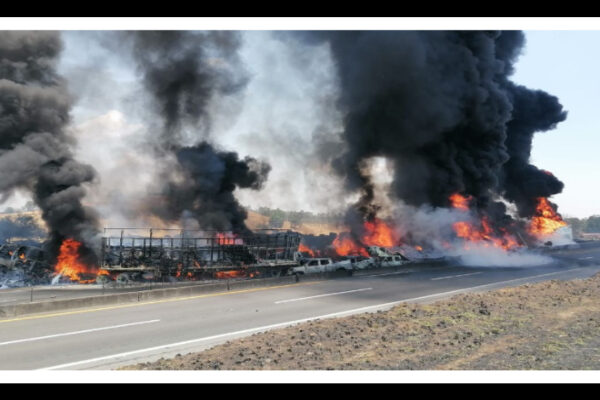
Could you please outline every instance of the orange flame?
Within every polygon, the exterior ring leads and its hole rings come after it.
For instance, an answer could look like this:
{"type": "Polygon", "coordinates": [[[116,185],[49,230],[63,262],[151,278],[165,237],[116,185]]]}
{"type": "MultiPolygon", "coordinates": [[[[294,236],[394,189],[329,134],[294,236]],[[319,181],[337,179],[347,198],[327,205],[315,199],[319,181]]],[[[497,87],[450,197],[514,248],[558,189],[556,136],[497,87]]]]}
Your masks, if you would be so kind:
{"type": "Polygon", "coordinates": [[[79,260],[79,248],[81,247],[82,243],[69,238],[63,241],[59,250],[58,261],[54,269],[56,273],[67,277],[72,281],[83,283],[92,283],[96,279],[91,279],[87,280],[81,279],[81,274],[91,274],[97,271],[93,271],[86,265],[79,260]]]}
{"type": "Polygon", "coordinates": [[[367,257],[369,256],[365,248],[361,245],[355,242],[354,240],[347,236],[342,237],[338,235],[333,242],[332,245],[338,255],[343,256],[358,254],[367,257]]]}
{"type": "Polygon", "coordinates": [[[423,250],[422,246],[416,245],[415,248],[417,251],[422,252],[423,250]]]}
{"type": "Polygon", "coordinates": [[[313,250],[307,246],[302,243],[300,243],[299,246],[298,251],[304,253],[308,253],[311,257],[315,257],[315,254],[313,250]]]}
{"type": "Polygon", "coordinates": [[[236,244],[236,236],[232,233],[216,233],[215,239],[216,237],[216,239],[215,243],[219,245],[232,245],[236,244]]]}
{"type": "Polygon", "coordinates": [[[486,246],[490,245],[507,250],[519,246],[517,240],[511,235],[504,231],[502,237],[496,236],[487,218],[484,216],[481,220],[481,227],[480,229],[465,221],[460,221],[453,224],[453,228],[458,237],[465,239],[468,242],[481,242],[486,246]]]}
{"type": "Polygon", "coordinates": [[[567,223],[556,212],[552,206],[546,198],[542,197],[537,198],[537,205],[535,214],[532,218],[529,228],[530,233],[537,236],[551,234],[560,228],[567,225],[567,223]]]}
{"type": "Polygon", "coordinates": [[[229,270],[225,271],[219,271],[215,273],[215,277],[218,279],[227,279],[245,277],[246,275],[246,271],[242,270],[229,270]]]}
{"type": "Polygon", "coordinates": [[[369,246],[392,247],[399,241],[396,234],[391,227],[381,220],[376,218],[371,222],[368,221],[363,224],[366,232],[362,237],[362,241],[365,245],[369,246]]]}
{"type": "Polygon", "coordinates": [[[473,199],[470,195],[465,197],[458,193],[453,193],[449,198],[450,201],[453,208],[459,209],[464,211],[468,211],[469,209],[469,202],[473,199]]]}
{"type": "Polygon", "coordinates": [[[18,255],[19,259],[24,260],[26,259],[25,255],[26,254],[22,253],[18,255]]]}
{"type": "Polygon", "coordinates": [[[364,233],[359,243],[353,239],[346,233],[341,234],[337,236],[332,245],[337,254],[341,256],[354,255],[358,254],[369,258],[369,254],[364,247],[369,246],[392,247],[399,243],[399,236],[390,225],[375,217],[374,221],[367,221],[363,223],[364,233]]]}
{"type": "MultiPolygon", "coordinates": [[[[501,228],[502,236],[498,237],[491,226],[487,217],[483,216],[480,221],[481,228],[477,228],[470,223],[465,221],[460,221],[453,224],[453,228],[457,236],[464,239],[468,242],[481,242],[486,246],[490,245],[507,250],[520,245],[516,239],[501,228]]],[[[469,204],[473,196],[462,196],[458,192],[449,197],[452,207],[464,211],[469,211],[469,204]]],[[[465,249],[469,246],[465,244],[465,249]]]]}

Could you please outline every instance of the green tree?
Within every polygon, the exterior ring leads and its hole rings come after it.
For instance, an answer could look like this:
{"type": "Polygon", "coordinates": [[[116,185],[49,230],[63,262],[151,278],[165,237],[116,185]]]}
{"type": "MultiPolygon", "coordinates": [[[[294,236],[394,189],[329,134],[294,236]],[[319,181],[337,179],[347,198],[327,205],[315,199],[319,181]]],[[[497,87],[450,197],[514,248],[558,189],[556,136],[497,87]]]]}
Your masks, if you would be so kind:
{"type": "Polygon", "coordinates": [[[272,228],[281,228],[286,218],[286,216],[285,212],[279,209],[275,209],[277,210],[272,210],[271,213],[270,217],[269,224],[272,228]]]}
{"type": "Polygon", "coordinates": [[[584,232],[593,233],[599,233],[600,231],[600,215],[596,215],[589,217],[585,223],[584,232]]]}

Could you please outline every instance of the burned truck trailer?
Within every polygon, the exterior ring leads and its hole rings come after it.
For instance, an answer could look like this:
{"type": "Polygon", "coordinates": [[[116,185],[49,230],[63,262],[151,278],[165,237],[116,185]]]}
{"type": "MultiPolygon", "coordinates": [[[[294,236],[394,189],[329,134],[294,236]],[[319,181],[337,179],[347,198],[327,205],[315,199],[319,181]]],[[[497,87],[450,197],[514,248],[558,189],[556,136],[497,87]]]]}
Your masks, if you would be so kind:
{"type": "Polygon", "coordinates": [[[251,231],[241,234],[234,234],[230,232],[195,231],[191,230],[139,228],[105,228],[102,240],[101,268],[110,272],[133,272],[152,273],[157,277],[172,276],[199,279],[210,279],[222,277],[232,277],[279,276],[287,273],[288,269],[297,265],[296,256],[301,238],[299,233],[288,230],[274,229],[251,231]]]}

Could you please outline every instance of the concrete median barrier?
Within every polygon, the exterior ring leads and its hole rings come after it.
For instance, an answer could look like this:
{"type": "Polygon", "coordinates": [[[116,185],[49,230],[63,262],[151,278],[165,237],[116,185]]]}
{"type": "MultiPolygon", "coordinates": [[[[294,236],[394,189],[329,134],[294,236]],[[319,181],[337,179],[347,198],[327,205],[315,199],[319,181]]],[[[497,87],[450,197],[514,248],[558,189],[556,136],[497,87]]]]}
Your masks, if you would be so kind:
{"type": "Polygon", "coordinates": [[[296,282],[296,278],[292,275],[282,277],[233,281],[226,281],[207,284],[186,286],[185,287],[153,289],[141,291],[76,298],[4,305],[0,306],[0,318],[9,318],[23,315],[45,313],[73,309],[108,306],[120,304],[152,301],[171,298],[190,297],[205,294],[272,286],[292,284],[296,282]]]}
{"type": "Polygon", "coordinates": [[[273,286],[286,285],[300,282],[326,280],[344,278],[352,276],[373,275],[399,271],[407,268],[406,267],[383,268],[349,271],[345,270],[303,275],[288,275],[279,277],[245,280],[232,280],[212,283],[170,288],[159,288],[132,292],[66,299],[33,302],[5,305],[0,305],[0,318],[9,318],[24,315],[53,312],[65,310],[109,306],[121,304],[152,301],[171,298],[190,297],[204,294],[273,286]]]}
{"type": "Polygon", "coordinates": [[[217,283],[182,287],[176,288],[156,289],[123,293],[58,300],[44,301],[5,305],[0,306],[0,318],[4,318],[30,314],[44,313],[65,310],[83,308],[108,306],[112,305],[128,303],[150,301],[171,298],[191,296],[228,290],[226,282],[219,282],[217,283]]]}

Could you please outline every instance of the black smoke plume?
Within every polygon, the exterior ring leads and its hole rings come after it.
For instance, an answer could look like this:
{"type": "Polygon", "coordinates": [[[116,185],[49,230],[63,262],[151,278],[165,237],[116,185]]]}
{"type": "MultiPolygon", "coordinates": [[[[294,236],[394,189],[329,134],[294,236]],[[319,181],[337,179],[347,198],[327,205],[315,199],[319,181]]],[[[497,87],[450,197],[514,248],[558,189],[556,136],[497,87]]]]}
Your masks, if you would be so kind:
{"type": "Polygon", "coordinates": [[[239,159],[237,153],[217,151],[205,141],[195,146],[179,148],[175,153],[179,167],[177,172],[180,176],[173,179],[165,179],[162,196],[154,210],[155,214],[167,221],[177,221],[182,218],[196,220],[200,228],[227,231],[231,230],[238,232],[246,230],[245,221],[247,214],[245,210],[236,200],[233,193],[236,187],[243,188],[260,189],[270,169],[268,165],[249,157],[239,159]]]}
{"type": "Polygon", "coordinates": [[[185,31],[140,31],[125,33],[126,38],[133,40],[133,54],[142,75],[144,87],[151,96],[152,105],[161,118],[162,126],[154,131],[158,136],[158,150],[170,151],[171,147],[184,141],[185,129],[192,129],[193,138],[206,137],[211,129],[211,118],[208,108],[211,101],[216,97],[234,94],[245,87],[247,80],[241,70],[240,61],[237,53],[241,40],[239,33],[222,31],[205,32],[185,31]]]}
{"type": "Polygon", "coordinates": [[[369,157],[382,156],[393,162],[395,170],[390,195],[414,206],[427,204],[437,207],[449,207],[449,195],[456,193],[473,196],[476,208],[498,220],[510,221],[503,204],[495,199],[500,195],[516,204],[522,217],[532,216],[536,197],[546,197],[561,191],[563,185],[559,180],[529,164],[532,137],[535,132],[551,129],[567,116],[556,98],[541,91],[535,91],[510,83],[514,63],[524,45],[524,36],[521,32],[397,31],[370,31],[366,32],[311,32],[300,34],[309,40],[329,43],[337,68],[340,87],[339,107],[344,114],[343,137],[348,146],[347,151],[333,160],[333,165],[344,179],[349,190],[361,190],[362,198],[349,215],[349,223],[372,218],[377,214],[378,206],[374,201],[373,184],[361,165],[369,157]]]}
{"type": "Polygon", "coordinates": [[[238,32],[196,32],[158,31],[153,32],[130,32],[126,34],[133,40],[134,56],[142,75],[144,87],[151,95],[153,108],[159,114],[161,126],[155,129],[154,149],[159,158],[173,157],[177,163],[175,169],[171,170],[171,163],[166,163],[160,178],[164,183],[159,198],[150,209],[152,213],[167,221],[194,220],[200,229],[232,230],[237,231],[247,230],[245,224],[246,212],[232,194],[236,188],[260,189],[270,169],[268,165],[248,156],[241,161],[236,153],[219,151],[206,141],[210,135],[212,122],[209,107],[212,101],[222,96],[234,95],[244,88],[247,81],[237,53],[241,40],[238,32]],[[185,146],[186,141],[194,144],[185,146]]]}
{"type": "Polygon", "coordinates": [[[564,184],[548,171],[541,170],[529,163],[534,132],[553,130],[556,124],[566,119],[566,114],[559,103],[557,98],[539,90],[534,91],[521,86],[508,83],[508,87],[514,105],[513,118],[508,124],[507,146],[510,158],[503,167],[502,186],[504,197],[518,206],[520,217],[530,217],[534,214],[538,197],[548,197],[562,191],[564,184]]]}
{"type": "Polygon", "coordinates": [[[14,190],[23,189],[31,192],[49,231],[49,239],[45,246],[50,260],[55,261],[61,243],[66,238],[72,238],[84,243],[83,252],[88,262],[94,262],[94,238],[98,231],[97,217],[93,211],[81,204],[86,192],[83,185],[93,181],[95,173],[92,167],[74,160],[70,147],[74,141],[65,132],[65,127],[69,121],[71,102],[65,83],[56,71],[56,64],[62,48],[59,32],[15,32],[5,31],[0,33],[0,192],[5,200],[14,190]]]}

